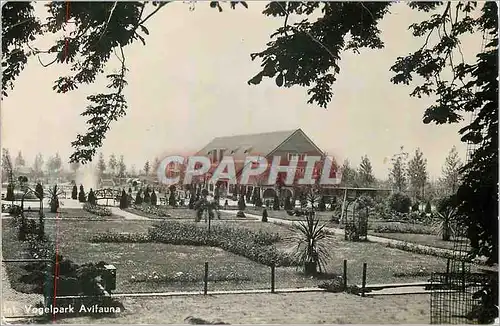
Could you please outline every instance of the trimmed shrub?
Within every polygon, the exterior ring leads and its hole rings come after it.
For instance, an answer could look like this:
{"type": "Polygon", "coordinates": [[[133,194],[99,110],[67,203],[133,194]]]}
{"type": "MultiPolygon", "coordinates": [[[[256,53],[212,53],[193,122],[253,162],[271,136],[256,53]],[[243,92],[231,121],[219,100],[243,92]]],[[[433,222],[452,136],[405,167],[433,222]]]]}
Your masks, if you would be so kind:
{"type": "Polygon", "coordinates": [[[280,210],[280,204],[279,197],[276,195],[275,194],[273,201],[273,210],[280,210]]]}
{"type": "Polygon", "coordinates": [[[7,191],[5,199],[7,201],[13,201],[14,199],[14,185],[11,183],[9,183],[7,187],[7,191]]]}
{"type": "Polygon", "coordinates": [[[157,204],[157,197],[155,191],[153,190],[151,194],[150,200],[151,204],[151,205],[156,206],[157,204]]]}
{"type": "Polygon", "coordinates": [[[82,202],[83,203],[87,201],[87,199],[83,186],[84,185],[80,185],[80,190],[78,198],[79,202],[82,202]]]}
{"type": "Polygon", "coordinates": [[[70,197],[74,200],[77,200],[78,198],[78,189],[76,185],[73,185],[72,192],[72,196],[70,197]]]}
{"type": "Polygon", "coordinates": [[[318,207],[319,211],[324,212],[326,209],[326,200],[324,196],[322,196],[318,205],[318,207]]]}
{"type": "Polygon", "coordinates": [[[425,208],[424,212],[430,214],[428,213],[432,213],[432,208],[430,202],[427,202],[425,208]]]}
{"type": "Polygon", "coordinates": [[[246,205],[244,196],[242,195],[240,195],[238,202],[238,208],[240,211],[244,211],[246,209],[246,205]]]}
{"type": "Polygon", "coordinates": [[[122,193],[120,199],[120,209],[124,209],[128,207],[129,202],[128,201],[128,196],[125,191],[126,190],[122,190],[122,193]]]}
{"type": "Polygon", "coordinates": [[[135,205],[141,205],[143,203],[143,199],[141,195],[142,195],[141,192],[141,190],[139,190],[136,195],[135,201],[135,205]]]}
{"type": "Polygon", "coordinates": [[[88,195],[88,203],[90,203],[92,205],[97,205],[97,200],[94,192],[92,188],[91,188],[88,195]]]}
{"type": "Polygon", "coordinates": [[[146,204],[150,204],[151,202],[151,198],[149,188],[146,188],[144,195],[143,202],[146,204]]]}
{"type": "Polygon", "coordinates": [[[409,213],[411,205],[411,200],[409,196],[403,193],[399,192],[392,194],[389,198],[389,205],[390,209],[396,212],[403,213],[409,213]]]}
{"type": "Polygon", "coordinates": [[[262,222],[268,222],[268,214],[267,209],[264,209],[262,215],[262,222]]]}
{"type": "Polygon", "coordinates": [[[419,208],[420,204],[419,202],[416,202],[412,205],[411,210],[413,212],[419,212],[419,208]]]}

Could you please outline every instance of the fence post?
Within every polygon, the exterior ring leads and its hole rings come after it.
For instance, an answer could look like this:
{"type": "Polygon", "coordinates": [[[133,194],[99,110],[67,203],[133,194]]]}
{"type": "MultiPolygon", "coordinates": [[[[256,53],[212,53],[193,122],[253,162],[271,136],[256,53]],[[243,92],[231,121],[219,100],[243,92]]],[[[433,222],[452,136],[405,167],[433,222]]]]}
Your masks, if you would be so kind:
{"type": "Polygon", "coordinates": [[[365,297],[366,283],[366,277],[367,263],[363,263],[362,283],[361,296],[364,297],[365,297]]]}
{"type": "Polygon", "coordinates": [[[461,269],[462,287],[462,291],[465,292],[466,284],[466,278],[465,265],[465,261],[462,261],[461,264],[461,269]]]}
{"type": "Polygon", "coordinates": [[[271,266],[271,293],[275,293],[275,266],[273,263],[271,266]]]}
{"type": "Polygon", "coordinates": [[[208,262],[205,262],[204,275],[204,295],[207,295],[208,287],[208,262]]]}
{"type": "Polygon", "coordinates": [[[348,260],[344,259],[343,264],[343,284],[344,290],[347,290],[347,261],[348,260]]]}
{"type": "Polygon", "coordinates": [[[450,258],[447,259],[447,263],[445,279],[446,287],[449,283],[450,271],[450,258]]]}

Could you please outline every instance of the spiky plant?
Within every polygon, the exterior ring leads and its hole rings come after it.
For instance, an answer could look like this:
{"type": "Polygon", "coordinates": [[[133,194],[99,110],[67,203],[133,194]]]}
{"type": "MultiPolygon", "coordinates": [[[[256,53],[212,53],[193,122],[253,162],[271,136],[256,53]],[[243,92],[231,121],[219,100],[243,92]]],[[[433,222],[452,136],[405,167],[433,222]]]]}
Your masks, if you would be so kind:
{"type": "Polygon", "coordinates": [[[306,213],[304,220],[298,222],[295,226],[297,230],[296,238],[297,242],[295,250],[295,254],[298,261],[304,268],[304,273],[309,275],[318,273],[323,273],[327,264],[326,260],[330,257],[323,243],[323,241],[329,236],[325,229],[325,225],[320,225],[319,220],[315,215],[312,209],[307,215],[306,213]]]}
{"type": "Polygon", "coordinates": [[[453,207],[449,207],[437,213],[438,220],[434,223],[433,228],[434,233],[441,237],[442,241],[449,241],[451,237],[455,236],[457,232],[456,222],[457,216],[457,209],[453,207]]]}

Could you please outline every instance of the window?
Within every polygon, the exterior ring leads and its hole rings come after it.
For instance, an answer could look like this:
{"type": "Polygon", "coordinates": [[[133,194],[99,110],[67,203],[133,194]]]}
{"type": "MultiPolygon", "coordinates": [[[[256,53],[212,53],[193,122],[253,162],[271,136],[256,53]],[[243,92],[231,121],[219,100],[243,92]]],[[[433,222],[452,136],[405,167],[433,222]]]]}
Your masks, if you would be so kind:
{"type": "Polygon", "coordinates": [[[290,161],[295,160],[293,159],[298,160],[299,156],[298,154],[294,153],[288,153],[287,156],[287,160],[290,161]]]}
{"type": "Polygon", "coordinates": [[[299,160],[301,161],[305,161],[307,158],[307,154],[302,154],[299,156],[299,160]]]}

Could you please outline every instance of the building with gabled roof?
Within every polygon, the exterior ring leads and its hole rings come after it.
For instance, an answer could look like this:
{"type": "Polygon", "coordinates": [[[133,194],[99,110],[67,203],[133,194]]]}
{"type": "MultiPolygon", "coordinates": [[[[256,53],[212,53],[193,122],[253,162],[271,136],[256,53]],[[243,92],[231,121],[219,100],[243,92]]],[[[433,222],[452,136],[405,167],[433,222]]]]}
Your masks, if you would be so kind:
{"type": "MultiPolygon", "coordinates": [[[[267,158],[270,164],[274,156],[281,156],[281,165],[288,165],[288,163],[294,156],[298,158],[299,162],[296,177],[298,177],[305,172],[305,166],[304,161],[307,156],[324,156],[324,153],[300,128],[292,130],[230,136],[220,137],[216,137],[199,151],[195,155],[210,157],[213,168],[212,172],[224,156],[233,156],[237,178],[240,175],[245,165],[245,161],[248,156],[261,156],[267,158]]],[[[263,197],[270,197],[274,196],[274,189],[275,185],[265,184],[267,179],[261,177],[260,180],[254,179],[250,179],[251,186],[245,186],[245,191],[252,191],[254,187],[259,187],[263,197]]],[[[234,187],[226,181],[222,180],[222,185],[232,194],[234,187]]],[[[208,184],[209,190],[213,190],[214,185],[208,184]]],[[[290,190],[289,195],[293,194],[291,187],[284,187],[290,190]]]]}

